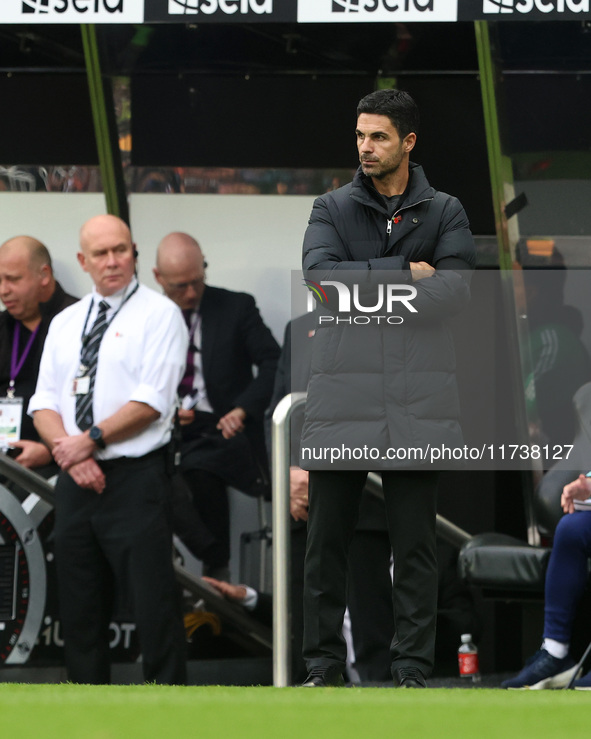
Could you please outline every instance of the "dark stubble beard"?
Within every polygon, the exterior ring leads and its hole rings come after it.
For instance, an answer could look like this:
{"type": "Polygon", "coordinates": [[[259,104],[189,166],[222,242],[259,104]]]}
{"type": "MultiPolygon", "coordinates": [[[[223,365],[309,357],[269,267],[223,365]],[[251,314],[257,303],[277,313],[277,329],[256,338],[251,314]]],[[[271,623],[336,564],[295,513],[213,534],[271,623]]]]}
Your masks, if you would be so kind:
{"type": "Polygon", "coordinates": [[[398,162],[395,167],[384,169],[379,169],[370,171],[366,171],[364,166],[365,162],[361,161],[362,170],[364,174],[378,180],[381,180],[390,175],[395,174],[399,170],[401,162],[398,162]]]}

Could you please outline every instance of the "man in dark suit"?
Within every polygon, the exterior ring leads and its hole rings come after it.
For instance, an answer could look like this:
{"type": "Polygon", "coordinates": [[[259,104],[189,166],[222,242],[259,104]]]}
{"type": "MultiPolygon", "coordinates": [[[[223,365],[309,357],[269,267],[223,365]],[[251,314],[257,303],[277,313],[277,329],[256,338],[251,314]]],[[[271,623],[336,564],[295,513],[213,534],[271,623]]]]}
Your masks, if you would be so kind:
{"type": "Polygon", "coordinates": [[[21,426],[19,439],[11,440],[10,444],[18,462],[43,474],[56,471],[49,449],[42,443],[30,417],[26,413],[29,401],[35,390],[41,357],[50,322],[56,314],[78,299],[66,293],[54,278],[50,254],[44,244],[31,236],[18,236],[10,239],[0,246],[0,298],[7,309],[0,313],[0,397],[8,399],[12,398],[21,405],[21,426]]]}
{"type": "Polygon", "coordinates": [[[154,275],[168,297],[182,309],[189,330],[190,340],[186,372],[179,387],[181,406],[179,413],[182,437],[181,456],[181,474],[190,491],[192,506],[183,505],[183,493],[177,487],[175,521],[175,530],[183,542],[204,564],[204,574],[227,580],[230,553],[227,485],[253,495],[262,488],[267,466],[262,419],[272,394],[275,371],[280,350],[270,331],[263,323],[252,295],[208,286],[205,282],[206,264],[198,242],[188,234],[175,232],[166,236],[159,244],[154,275]],[[252,368],[257,367],[256,378],[252,368]]]}

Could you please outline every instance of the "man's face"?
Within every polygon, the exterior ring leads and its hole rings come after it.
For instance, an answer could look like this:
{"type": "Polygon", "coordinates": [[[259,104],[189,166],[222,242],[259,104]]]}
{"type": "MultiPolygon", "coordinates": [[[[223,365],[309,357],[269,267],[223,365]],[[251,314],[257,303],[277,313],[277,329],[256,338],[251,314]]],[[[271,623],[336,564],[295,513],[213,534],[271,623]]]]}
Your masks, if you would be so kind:
{"type": "Polygon", "coordinates": [[[127,286],[133,277],[135,266],[134,248],[129,233],[123,225],[114,219],[110,221],[105,221],[92,227],[84,233],[78,258],[83,270],[89,273],[98,292],[103,296],[109,296],[118,292],[127,286]]]}
{"type": "Polygon", "coordinates": [[[181,310],[196,310],[201,300],[205,285],[205,269],[203,256],[199,254],[194,257],[174,266],[169,266],[155,271],[155,276],[167,296],[177,304],[181,310]]]}
{"type": "Polygon", "coordinates": [[[43,289],[48,283],[50,278],[47,268],[31,266],[28,251],[11,249],[7,251],[0,249],[0,297],[7,311],[16,319],[25,322],[39,317],[39,304],[43,289]]]}
{"type": "Polygon", "coordinates": [[[405,139],[401,140],[397,130],[388,117],[384,115],[362,113],[358,118],[356,132],[359,157],[363,172],[367,175],[377,179],[382,179],[397,172],[402,162],[406,160],[409,152],[413,147],[416,137],[414,133],[409,134],[405,139]]]}

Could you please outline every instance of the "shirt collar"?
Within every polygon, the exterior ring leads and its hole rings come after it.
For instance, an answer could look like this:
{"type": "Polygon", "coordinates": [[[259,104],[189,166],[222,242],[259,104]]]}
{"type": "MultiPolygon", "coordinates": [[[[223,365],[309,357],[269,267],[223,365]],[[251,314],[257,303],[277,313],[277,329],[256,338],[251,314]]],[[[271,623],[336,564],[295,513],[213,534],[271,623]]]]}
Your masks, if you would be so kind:
{"type": "Polygon", "coordinates": [[[118,310],[125,298],[129,296],[136,287],[138,283],[137,279],[134,275],[128,285],[117,292],[109,296],[103,296],[97,291],[95,286],[93,284],[92,294],[93,304],[98,306],[101,301],[105,301],[109,305],[109,309],[118,310]]]}

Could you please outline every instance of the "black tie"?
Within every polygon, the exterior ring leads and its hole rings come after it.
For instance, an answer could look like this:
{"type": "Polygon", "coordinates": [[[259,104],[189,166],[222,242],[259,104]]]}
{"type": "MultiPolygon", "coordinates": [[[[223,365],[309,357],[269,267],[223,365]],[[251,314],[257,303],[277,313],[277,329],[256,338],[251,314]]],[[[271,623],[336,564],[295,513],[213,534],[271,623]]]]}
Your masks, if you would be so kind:
{"type": "Polygon", "coordinates": [[[93,424],[93,393],[100,345],[108,324],[106,315],[109,305],[106,301],[101,301],[96,319],[84,343],[81,354],[81,364],[87,368],[85,374],[89,379],[88,394],[76,395],[76,422],[81,431],[89,429],[93,424]]]}

